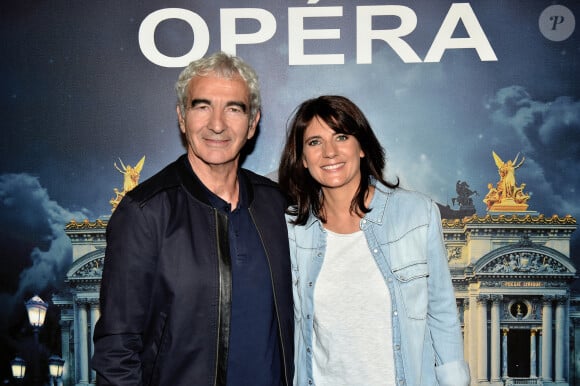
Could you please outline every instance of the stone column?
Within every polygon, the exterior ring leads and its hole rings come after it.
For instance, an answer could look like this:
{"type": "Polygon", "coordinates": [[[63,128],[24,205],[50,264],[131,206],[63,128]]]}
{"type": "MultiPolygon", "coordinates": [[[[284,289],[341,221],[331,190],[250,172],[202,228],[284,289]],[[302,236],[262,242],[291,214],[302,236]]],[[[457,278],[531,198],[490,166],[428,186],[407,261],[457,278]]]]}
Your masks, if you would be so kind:
{"type": "Polygon", "coordinates": [[[564,296],[558,296],[557,300],[555,316],[555,382],[564,382],[564,364],[566,341],[565,342],[566,318],[566,306],[567,298],[564,296]]]}
{"type": "Polygon", "coordinates": [[[542,324],[542,369],[541,376],[543,380],[548,381],[552,380],[552,331],[552,306],[553,296],[544,296],[543,299],[542,324]]]}
{"type": "MultiPolygon", "coordinates": [[[[573,363],[580,363],[580,319],[573,317],[575,318],[571,318],[572,327],[571,334],[571,342],[573,342],[571,349],[571,356],[573,363]]],[[[576,385],[580,385],[580,371],[570,371],[570,384],[576,385]]]]}
{"type": "Polygon", "coordinates": [[[488,369],[487,360],[487,354],[488,350],[487,343],[487,303],[490,297],[489,295],[479,295],[477,299],[478,305],[478,345],[479,349],[478,364],[478,382],[487,382],[488,378],[487,369],[488,369]]]}
{"type": "Polygon", "coordinates": [[[536,365],[537,359],[536,361],[537,356],[536,343],[536,334],[537,330],[535,329],[531,329],[530,332],[530,377],[532,378],[536,378],[537,376],[537,369],[536,365]]]}
{"type": "MultiPolygon", "coordinates": [[[[98,298],[94,300],[91,300],[90,305],[90,334],[89,338],[90,352],[90,359],[94,354],[94,347],[93,340],[95,325],[100,316],[99,302],[98,298]]],[[[91,383],[96,383],[96,372],[91,369],[90,374],[91,378],[91,383]]]]}
{"type": "Polygon", "coordinates": [[[490,331],[491,335],[491,382],[500,382],[500,368],[501,364],[500,351],[500,339],[501,335],[500,324],[500,307],[502,300],[502,295],[492,295],[491,298],[492,302],[491,315],[491,327],[490,331]]]}
{"type": "Polygon", "coordinates": [[[59,323],[61,327],[61,357],[64,361],[63,372],[63,381],[67,381],[71,379],[72,369],[71,365],[73,362],[71,357],[70,346],[71,320],[64,320],[60,319],[59,323]]]}
{"type": "Polygon", "coordinates": [[[537,329],[538,337],[538,351],[537,360],[538,358],[537,369],[538,375],[540,378],[541,374],[540,374],[542,367],[542,363],[543,343],[543,336],[542,331],[541,329],[537,329]]]}
{"type": "Polygon", "coordinates": [[[79,351],[76,355],[76,359],[78,364],[79,373],[78,382],[79,385],[89,384],[89,358],[88,335],[88,318],[87,303],[77,303],[77,327],[78,331],[77,335],[78,339],[78,347],[79,351]]]}
{"type": "Polygon", "coordinates": [[[503,330],[502,328],[502,379],[507,379],[508,375],[508,343],[507,341],[509,329],[508,328],[504,328],[503,330]]]}
{"type": "Polygon", "coordinates": [[[470,302],[469,298],[465,298],[463,302],[463,309],[464,331],[464,355],[465,359],[469,364],[470,360],[470,329],[469,314],[470,302]]]}
{"type": "Polygon", "coordinates": [[[478,348],[477,339],[478,330],[477,321],[477,303],[476,296],[472,296],[466,300],[465,308],[467,320],[466,319],[467,347],[467,353],[466,357],[469,364],[471,374],[471,378],[474,383],[477,379],[478,348]]]}

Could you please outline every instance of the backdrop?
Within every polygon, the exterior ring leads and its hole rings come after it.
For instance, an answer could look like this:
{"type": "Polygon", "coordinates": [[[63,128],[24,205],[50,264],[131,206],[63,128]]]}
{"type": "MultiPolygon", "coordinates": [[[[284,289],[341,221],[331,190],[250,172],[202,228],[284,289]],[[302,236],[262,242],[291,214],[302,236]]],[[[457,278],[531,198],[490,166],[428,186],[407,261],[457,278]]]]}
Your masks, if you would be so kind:
{"type": "MultiPolygon", "coordinates": [[[[6,377],[7,361],[30,341],[22,303],[36,292],[46,300],[60,286],[71,259],[71,245],[62,228],[72,219],[92,221],[110,215],[114,187],[122,189],[122,175],[113,164],[133,166],[146,155],[141,181],[184,153],[176,121],[174,83],[180,71],[190,61],[218,49],[237,54],[255,67],[262,83],[263,112],[258,139],[244,166],[262,174],[275,175],[288,119],[297,105],[305,99],[328,93],[346,95],[362,108],[388,153],[388,175],[400,177],[402,186],[427,193],[440,203],[452,205],[457,180],[465,181],[481,195],[474,197],[478,216],[487,214],[482,200],[489,184],[498,181],[492,150],[504,160],[526,157],[516,176],[530,194],[529,209],[545,214],[580,216],[578,167],[580,155],[580,42],[575,20],[580,14],[578,1],[496,0],[456,3],[445,1],[248,0],[244,1],[135,1],[0,1],[1,68],[0,215],[0,377],[6,377]]],[[[58,340],[50,328],[57,310],[52,306],[42,340],[48,351],[58,350],[58,340]]],[[[573,238],[572,257],[579,258],[579,231],[573,238]]]]}

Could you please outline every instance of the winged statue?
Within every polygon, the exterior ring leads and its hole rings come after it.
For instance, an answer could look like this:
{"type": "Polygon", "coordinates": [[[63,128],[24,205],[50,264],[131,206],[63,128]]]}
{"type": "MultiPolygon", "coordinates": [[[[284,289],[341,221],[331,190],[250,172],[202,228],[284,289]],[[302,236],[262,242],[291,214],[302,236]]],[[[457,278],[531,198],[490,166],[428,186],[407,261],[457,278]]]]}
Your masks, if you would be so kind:
{"type": "Polygon", "coordinates": [[[125,194],[137,186],[139,182],[140,174],[143,168],[145,160],[145,156],[144,155],[135,166],[125,165],[120,158],[119,161],[121,166],[119,167],[115,161],[114,166],[124,177],[123,186],[123,190],[120,192],[118,188],[114,188],[115,197],[110,200],[110,204],[112,205],[112,211],[114,211],[125,194]]]}
{"type": "Polygon", "coordinates": [[[489,191],[483,200],[486,204],[488,209],[496,208],[513,211],[518,211],[527,208],[527,202],[530,196],[524,193],[525,184],[517,185],[514,171],[523,165],[526,157],[522,157],[518,164],[519,152],[513,160],[508,160],[504,162],[493,150],[492,154],[499,173],[500,179],[495,187],[489,182],[488,187],[489,191]]]}

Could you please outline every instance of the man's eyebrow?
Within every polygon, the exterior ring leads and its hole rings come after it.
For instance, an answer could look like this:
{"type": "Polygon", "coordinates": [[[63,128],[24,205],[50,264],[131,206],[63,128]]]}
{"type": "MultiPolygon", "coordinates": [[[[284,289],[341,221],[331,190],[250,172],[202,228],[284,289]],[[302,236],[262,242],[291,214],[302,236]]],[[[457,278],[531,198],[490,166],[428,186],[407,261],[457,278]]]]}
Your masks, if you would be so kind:
{"type": "Polygon", "coordinates": [[[247,104],[241,101],[231,101],[227,103],[226,106],[236,106],[240,108],[244,113],[247,112],[247,104]]]}
{"type": "MultiPolygon", "coordinates": [[[[236,106],[240,108],[244,113],[247,112],[248,108],[246,103],[242,101],[231,101],[226,104],[227,107],[234,106],[236,106]]],[[[195,107],[198,105],[203,104],[212,105],[211,101],[207,99],[199,98],[197,99],[193,99],[191,102],[191,107],[195,107]]]]}
{"type": "Polygon", "coordinates": [[[209,100],[205,99],[193,99],[191,102],[191,107],[194,107],[200,104],[207,104],[211,105],[211,102],[209,100]]]}

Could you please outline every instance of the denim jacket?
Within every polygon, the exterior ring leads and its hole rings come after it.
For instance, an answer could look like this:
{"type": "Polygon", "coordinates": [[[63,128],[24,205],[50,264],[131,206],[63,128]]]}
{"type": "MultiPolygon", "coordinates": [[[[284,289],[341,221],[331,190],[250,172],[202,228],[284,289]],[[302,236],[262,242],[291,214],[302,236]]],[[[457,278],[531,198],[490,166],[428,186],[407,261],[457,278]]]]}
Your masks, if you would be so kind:
{"type": "MultiPolygon", "coordinates": [[[[372,210],[361,219],[360,226],[365,235],[370,250],[389,288],[392,304],[393,347],[397,384],[415,386],[433,385],[458,386],[469,384],[469,368],[463,357],[463,345],[455,299],[443,238],[439,211],[434,202],[424,195],[399,188],[392,189],[373,181],[376,187],[370,206],[372,210]]],[[[312,375],[313,299],[316,280],[322,266],[326,247],[326,232],[321,222],[312,214],[304,226],[288,225],[292,268],[295,324],[295,371],[294,386],[315,385],[312,375]]]]}

